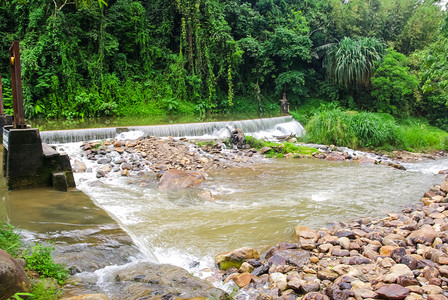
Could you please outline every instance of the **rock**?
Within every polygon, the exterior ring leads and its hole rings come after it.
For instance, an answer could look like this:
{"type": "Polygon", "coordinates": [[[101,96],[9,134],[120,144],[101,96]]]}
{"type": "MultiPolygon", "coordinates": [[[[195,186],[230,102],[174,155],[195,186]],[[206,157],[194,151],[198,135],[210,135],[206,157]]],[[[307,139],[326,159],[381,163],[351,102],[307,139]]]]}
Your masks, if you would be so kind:
{"type": "Polygon", "coordinates": [[[241,149],[245,147],[245,139],[243,131],[241,129],[237,128],[231,132],[231,135],[230,140],[232,144],[237,146],[240,150],[241,149]]]}
{"type": "Polygon", "coordinates": [[[420,295],[416,293],[411,292],[405,299],[406,300],[423,300],[424,298],[420,295]]]}
{"type": "Polygon", "coordinates": [[[109,158],[104,157],[97,160],[98,165],[99,164],[107,164],[111,162],[111,159],[109,158]]]}
{"type": "Polygon", "coordinates": [[[190,172],[179,170],[174,169],[170,169],[163,174],[160,180],[159,185],[159,189],[164,190],[183,189],[198,185],[203,182],[205,178],[202,174],[195,172],[190,172]]]}
{"type": "Polygon", "coordinates": [[[298,225],[300,226],[296,226],[294,234],[295,239],[299,242],[301,243],[305,242],[315,242],[319,237],[319,236],[316,231],[306,226],[302,226],[298,225]]]}
{"type": "Polygon", "coordinates": [[[396,264],[390,268],[390,272],[384,277],[384,281],[387,282],[391,283],[395,282],[400,275],[403,275],[408,276],[413,278],[415,276],[414,275],[410,269],[406,265],[402,264],[396,264]]]}
{"type": "Polygon", "coordinates": [[[315,282],[304,282],[306,283],[302,284],[301,288],[304,293],[316,292],[319,291],[320,287],[319,283],[315,282]]]}
{"type": "MultiPolygon", "coordinates": [[[[286,261],[286,263],[292,266],[298,267],[301,268],[309,263],[310,256],[310,252],[300,249],[286,249],[284,250],[276,250],[273,254],[282,258],[286,261]]],[[[266,258],[268,259],[272,256],[266,255],[266,258]]]]}
{"type": "Polygon", "coordinates": [[[314,256],[310,258],[310,262],[314,263],[315,264],[319,262],[319,258],[315,256],[314,256]]]}
{"type": "Polygon", "coordinates": [[[219,254],[215,256],[215,261],[217,266],[222,270],[226,270],[232,267],[236,267],[238,269],[241,267],[242,263],[250,259],[256,259],[260,258],[259,252],[254,249],[245,247],[228,252],[219,254]]]}
{"type": "Polygon", "coordinates": [[[356,237],[355,233],[353,231],[347,230],[341,230],[334,233],[336,234],[333,234],[339,238],[343,237],[347,237],[349,239],[355,239],[356,237]]]}
{"type": "Polygon", "coordinates": [[[418,285],[419,283],[417,279],[412,276],[402,275],[401,275],[397,278],[396,283],[398,284],[405,287],[407,286],[418,285]]]}
{"type": "Polygon", "coordinates": [[[345,237],[341,237],[338,239],[338,243],[340,244],[342,248],[349,250],[350,248],[350,242],[349,238],[345,237]]]}
{"type": "Polygon", "coordinates": [[[426,266],[423,270],[422,275],[428,282],[429,284],[434,285],[440,286],[441,284],[440,273],[437,268],[426,266]]]}
{"type": "Polygon", "coordinates": [[[446,193],[448,193],[448,181],[443,182],[440,186],[440,190],[446,193]]]}
{"type": "Polygon", "coordinates": [[[87,168],[86,164],[83,162],[75,161],[74,165],[73,166],[73,172],[78,173],[82,173],[86,172],[87,168]]]}
{"type": "Polygon", "coordinates": [[[212,202],[216,201],[215,200],[213,196],[211,191],[207,190],[203,191],[198,194],[199,198],[200,198],[205,201],[212,202]]]}
{"type": "Polygon", "coordinates": [[[380,248],[380,256],[390,256],[390,255],[394,249],[395,250],[397,247],[395,246],[384,246],[380,248]]]}
{"type": "Polygon", "coordinates": [[[372,164],[372,165],[377,163],[378,162],[374,159],[372,159],[365,157],[361,157],[360,159],[356,160],[357,163],[362,164],[372,164]]]}
{"type": "Polygon", "coordinates": [[[264,147],[262,148],[261,148],[259,152],[261,153],[259,154],[264,154],[272,150],[272,148],[270,147],[264,147]]]}
{"type": "Polygon", "coordinates": [[[400,247],[400,248],[393,249],[391,253],[390,252],[390,256],[395,262],[400,263],[403,257],[407,255],[405,248],[400,247]]]}
{"type": "Polygon", "coordinates": [[[341,154],[343,153],[336,152],[332,152],[328,154],[325,159],[327,161],[344,161],[345,159],[345,157],[341,154]]]}
{"type": "Polygon", "coordinates": [[[120,168],[123,170],[132,170],[132,165],[128,163],[124,162],[120,165],[120,168]]]}
{"type": "Polygon", "coordinates": [[[16,259],[15,259],[4,250],[0,249],[0,300],[8,299],[13,295],[18,292],[29,292],[31,287],[30,282],[23,268],[16,259]]]}
{"type": "Polygon", "coordinates": [[[401,264],[405,264],[406,265],[412,270],[418,269],[417,268],[418,264],[417,260],[413,257],[409,255],[404,255],[400,261],[401,264]]]}
{"type": "Polygon", "coordinates": [[[250,283],[252,279],[252,275],[250,273],[244,272],[244,273],[236,275],[234,279],[233,277],[233,281],[237,284],[236,285],[241,288],[246,286],[250,283]]]}
{"type": "Polygon", "coordinates": [[[371,298],[373,299],[377,297],[378,295],[378,294],[370,289],[358,289],[354,290],[355,297],[359,298],[371,298]]]}
{"type": "Polygon", "coordinates": [[[443,295],[439,294],[437,295],[428,295],[428,298],[426,299],[431,300],[448,300],[448,297],[447,297],[443,295]]]}
{"type": "Polygon", "coordinates": [[[257,276],[257,277],[267,273],[268,272],[270,267],[269,264],[265,264],[255,268],[254,271],[251,272],[252,275],[257,276]]]}
{"type": "Polygon", "coordinates": [[[443,289],[441,287],[433,285],[425,285],[420,287],[424,294],[425,293],[429,295],[434,295],[442,293],[443,289]]]}
{"type": "Polygon", "coordinates": [[[437,237],[437,233],[431,225],[424,224],[420,229],[419,229],[411,233],[407,238],[409,240],[413,243],[416,244],[424,244],[431,245],[436,237],[437,237]]]}
{"type": "Polygon", "coordinates": [[[250,273],[254,270],[254,266],[251,265],[251,264],[247,262],[243,262],[243,263],[239,269],[239,272],[242,273],[250,273]]]}
{"type": "Polygon", "coordinates": [[[325,253],[329,251],[329,250],[334,246],[328,243],[324,243],[326,244],[322,244],[318,246],[319,251],[325,253]]]}
{"type": "Polygon", "coordinates": [[[211,283],[193,276],[187,271],[179,267],[165,264],[156,264],[142,261],[137,264],[130,264],[116,270],[111,270],[110,277],[116,280],[111,286],[110,292],[114,295],[114,299],[140,299],[144,296],[151,295],[157,295],[164,299],[172,299],[172,295],[182,295],[182,298],[204,297],[216,299],[221,299],[225,297],[226,293],[219,289],[214,287],[211,283]]]}
{"type": "Polygon", "coordinates": [[[303,300],[329,300],[331,299],[327,296],[323,294],[316,292],[311,292],[306,294],[300,299],[303,300]]]}
{"type": "Polygon", "coordinates": [[[302,283],[306,283],[298,277],[293,277],[292,279],[288,281],[287,286],[288,289],[292,289],[297,292],[299,292],[301,288],[302,283]]]}
{"type": "Polygon", "coordinates": [[[350,256],[350,252],[347,250],[337,249],[339,248],[333,248],[331,252],[332,255],[335,256],[341,257],[346,256],[350,256]]]}
{"type": "Polygon", "coordinates": [[[319,271],[318,270],[317,275],[320,280],[326,280],[333,281],[340,276],[339,275],[339,274],[332,271],[328,269],[324,269],[324,270],[319,271]]]}
{"type": "Polygon", "coordinates": [[[109,299],[107,295],[103,294],[85,294],[87,295],[74,296],[74,297],[64,298],[61,300],[107,300],[109,299]]]}
{"type": "Polygon", "coordinates": [[[96,178],[101,178],[106,177],[106,173],[105,171],[100,169],[101,170],[97,170],[96,174],[96,178]]]}
{"type": "Polygon", "coordinates": [[[393,299],[391,300],[398,299],[403,299],[410,294],[409,290],[397,284],[392,284],[390,285],[386,285],[377,290],[376,291],[376,292],[381,298],[386,299],[393,299]]]}
{"type": "Polygon", "coordinates": [[[287,286],[287,278],[285,274],[279,273],[278,272],[270,274],[270,280],[280,291],[286,290],[287,286]]]}
{"type": "Polygon", "coordinates": [[[338,285],[334,284],[326,288],[325,293],[330,299],[335,300],[345,300],[349,298],[354,293],[349,290],[341,290],[338,285]]]}

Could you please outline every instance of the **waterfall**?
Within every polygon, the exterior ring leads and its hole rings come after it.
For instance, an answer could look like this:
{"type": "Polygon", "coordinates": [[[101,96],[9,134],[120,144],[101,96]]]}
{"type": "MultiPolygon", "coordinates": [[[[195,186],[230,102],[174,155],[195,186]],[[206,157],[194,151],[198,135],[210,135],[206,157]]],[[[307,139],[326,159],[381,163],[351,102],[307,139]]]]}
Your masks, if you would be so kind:
{"type": "Polygon", "coordinates": [[[181,124],[138,126],[103,128],[76,129],[68,130],[41,131],[40,134],[43,142],[51,144],[60,143],[68,143],[84,141],[115,138],[119,133],[130,131],[142,131],[144,136],[169,137],[167,136],[178,137],[187,137],[206,138],[210,139],[217,138],[224,138],[228,137],[232,128],[241,128],[245,133],[255,135],[260,132],[268,133],[272,136],[288,135],[293,134],[300,136],[304,134],[304,130],[301,124],[296,121],[290,116],[283,117],[268,118],[234,121],[210,122],[181,124]]]}

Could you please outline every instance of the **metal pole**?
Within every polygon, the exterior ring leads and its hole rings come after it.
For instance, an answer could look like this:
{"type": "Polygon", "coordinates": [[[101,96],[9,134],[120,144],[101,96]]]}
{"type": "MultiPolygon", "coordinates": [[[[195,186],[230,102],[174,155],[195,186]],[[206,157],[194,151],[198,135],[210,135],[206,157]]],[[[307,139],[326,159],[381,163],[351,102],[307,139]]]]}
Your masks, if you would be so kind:
{"type": "Polygon", "coordinates": [[[14,119],[13,124],[13,128],[19,129],[22,128],[26,128],[24,116],[23,93],[21,75],[20,53],[19,50],[19,41],[15,40],[12,44],[9,50],[10,54],[11,72],[11,82],[13,98],[14,119]]]}
{"type": "Polygon", "coordinates": [[[3,99],[2,82],[2,78],[0,74],[0,115],[4,115],[4,110],[3,99]]]}

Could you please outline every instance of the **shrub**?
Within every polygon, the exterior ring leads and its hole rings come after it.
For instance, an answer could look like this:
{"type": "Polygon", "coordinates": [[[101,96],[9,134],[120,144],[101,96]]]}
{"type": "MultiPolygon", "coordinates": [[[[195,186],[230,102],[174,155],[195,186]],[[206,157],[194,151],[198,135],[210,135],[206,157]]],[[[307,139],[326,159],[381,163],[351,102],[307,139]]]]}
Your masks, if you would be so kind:
{"type": "Polygon", "coordinates": [[[68,271],[60,265],[54,262],[51,256],[51,252],[55,249],[53,245],[46,246],[42,245],[36,243],[32,248],[31,254],[24,257],[27,262],[27,266],[32,269],[39,273],[42,277],[46,277],[55,278],[60,284],[64,283],[68,275],[68,271]]]}

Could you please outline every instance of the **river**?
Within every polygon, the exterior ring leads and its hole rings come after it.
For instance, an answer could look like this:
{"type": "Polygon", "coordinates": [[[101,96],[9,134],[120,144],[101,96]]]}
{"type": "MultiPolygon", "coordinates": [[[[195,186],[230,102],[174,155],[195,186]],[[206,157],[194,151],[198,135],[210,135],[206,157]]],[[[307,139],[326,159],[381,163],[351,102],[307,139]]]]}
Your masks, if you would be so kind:
{"type": "MultiPolygon", "coordinates": [[[[3,200],[0,207],[1,217],[20,229],[28,240],[55,240],[57,261],[76,260],[84,277],[96,269],[106,270],[105,266],[126,264],[134,259],[140,259],[177,265],[196,273],[202,269],[213,265],[213,257],[218,253],[245,246],[255,247],[260,250],[277,243],[291,240],[295,225],[304,225],[316,228],[326,226],[329,222],[348,221],[358,218],[381,216],[398,210],[417,201],[428,187],[443,180],[443,175],[437,175],[438,170],[448,169],[448,159],[431,160],[405,165],[408,170],[403,171],[379,165],[362,165],[351,162],[331,162],[315,159],[277,159],[262,160],[245,168],[214,171],[200,187],[182,192],[162,192],[158,190],[156,176],[138,175],[127,177],[116,175],[101,179],[99,184],[94,172],[75,174],[78,190],[65,193],[46,188],[20,191],[5,191],[3,182],[0,191],[3,200]],[[203,190],[211,191],[215,201],[204,201],[196,195],[203,190]]],[[[97,272],[86,291],[104,291],[104,273],[97,272]]],[[[58,145],[69,153],[72,159],[80,159],[80,143],[58,145]]]]}

